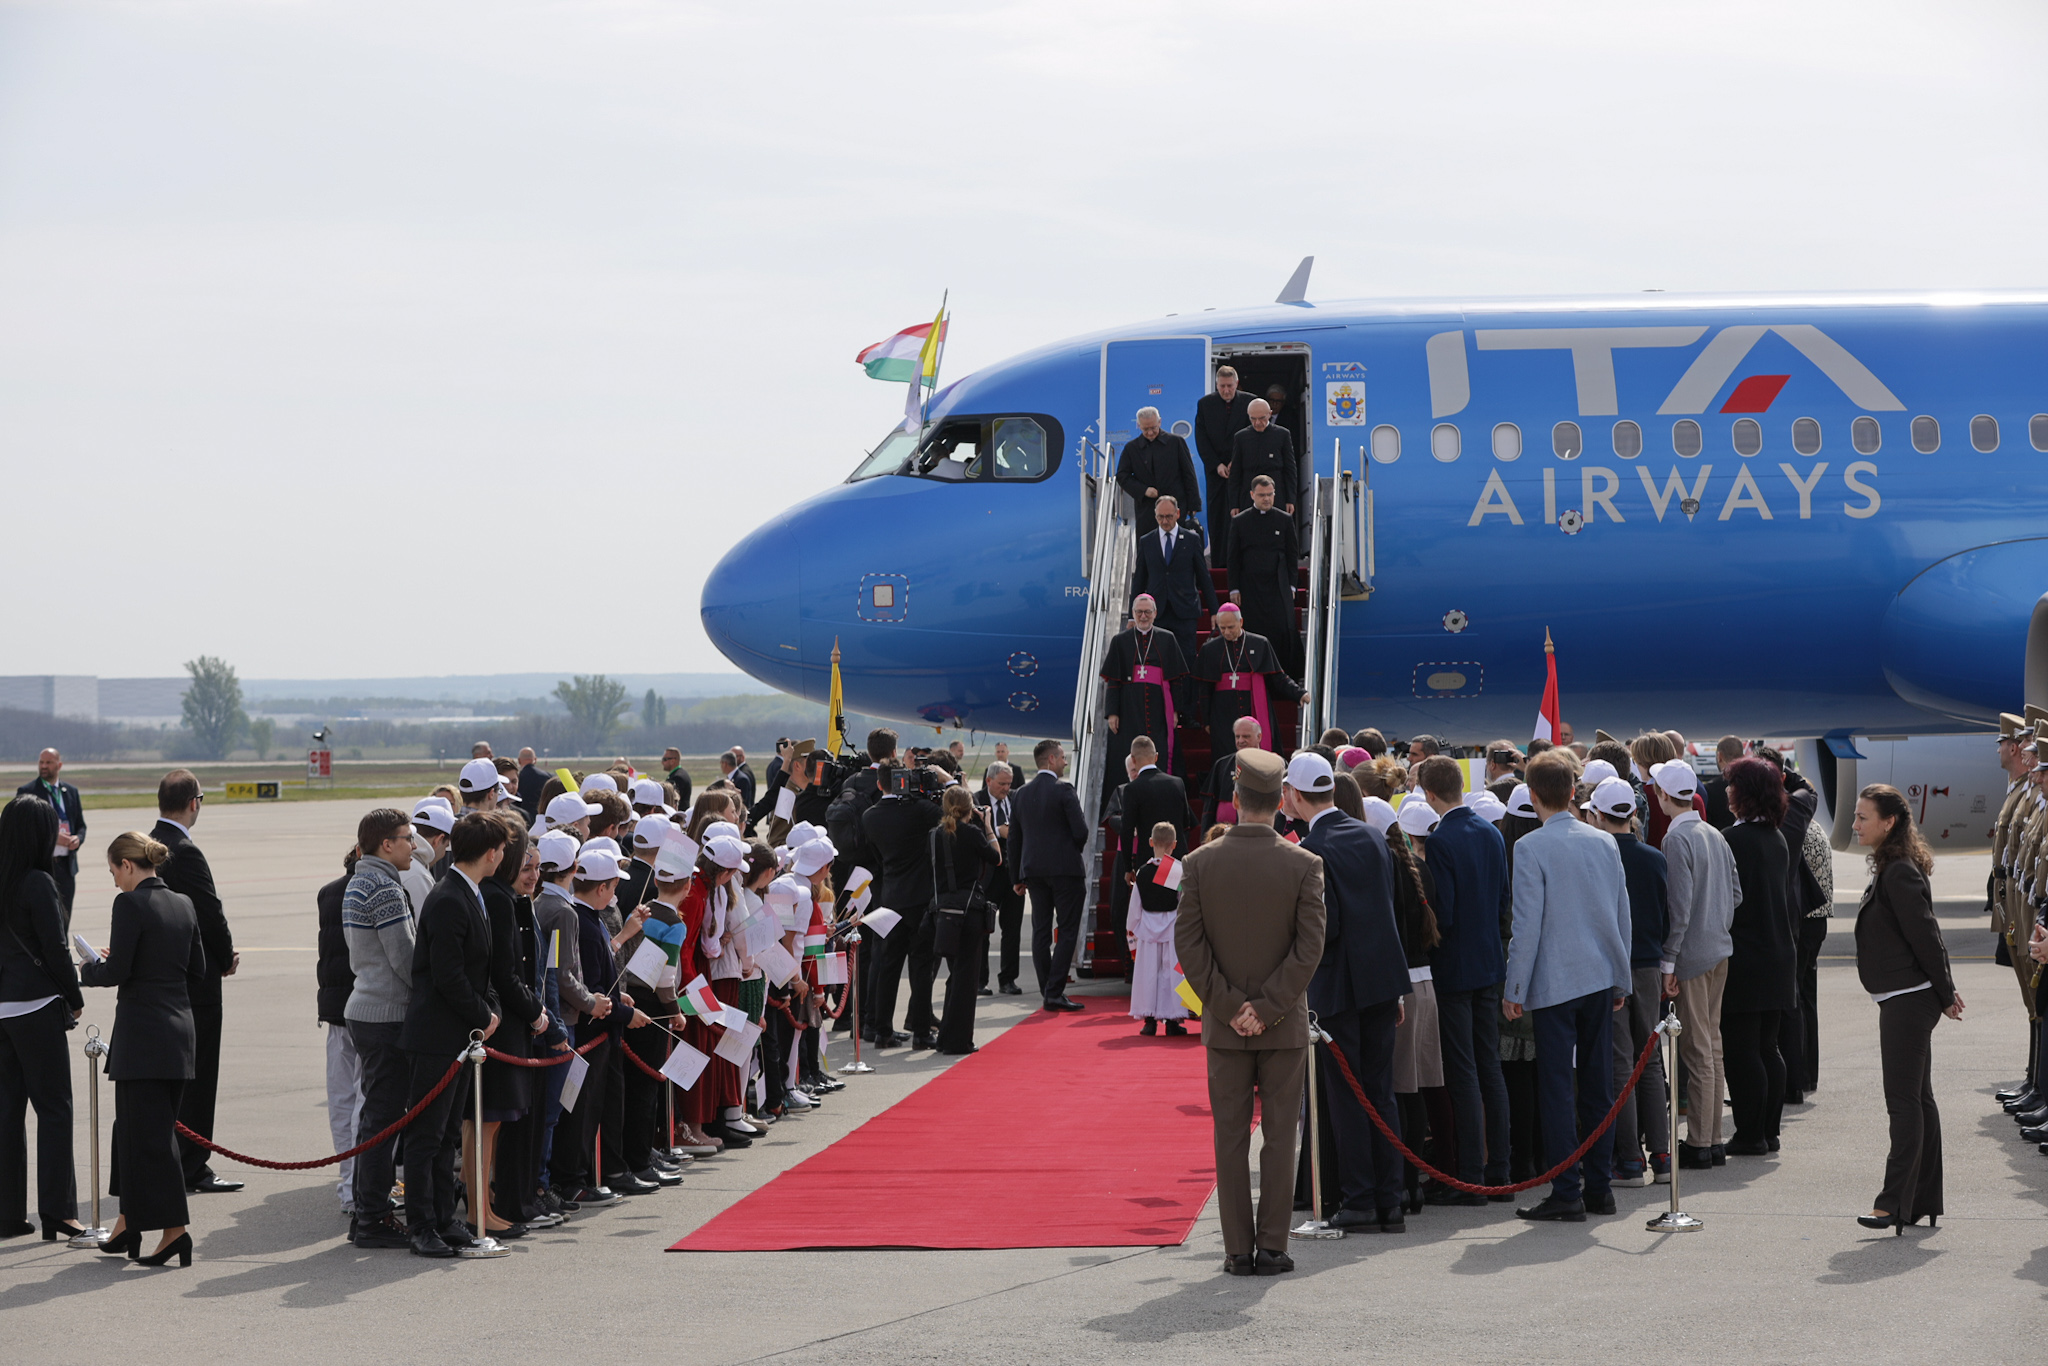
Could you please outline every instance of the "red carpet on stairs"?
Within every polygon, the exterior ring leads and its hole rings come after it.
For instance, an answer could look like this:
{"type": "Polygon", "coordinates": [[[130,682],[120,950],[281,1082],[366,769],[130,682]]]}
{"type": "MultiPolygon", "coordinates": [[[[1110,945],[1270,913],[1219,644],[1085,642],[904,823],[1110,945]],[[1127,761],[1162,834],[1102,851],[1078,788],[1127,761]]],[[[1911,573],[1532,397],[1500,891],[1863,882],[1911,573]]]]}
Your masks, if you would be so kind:
{"type": "Polygon", "coordinates": [[[1087,998],[1085,1012],[1061,1016],[1038,1012],[956,1063],[902,1101],[726,1210],[670,1249],[677,1252],[869,1248],[993,1248],[1176,1245],[1183,1242],[1214,1188],[1215,1173],[1204,1055],[1197,1036],[1142,1038],[1123,998],[1087,998]]]}

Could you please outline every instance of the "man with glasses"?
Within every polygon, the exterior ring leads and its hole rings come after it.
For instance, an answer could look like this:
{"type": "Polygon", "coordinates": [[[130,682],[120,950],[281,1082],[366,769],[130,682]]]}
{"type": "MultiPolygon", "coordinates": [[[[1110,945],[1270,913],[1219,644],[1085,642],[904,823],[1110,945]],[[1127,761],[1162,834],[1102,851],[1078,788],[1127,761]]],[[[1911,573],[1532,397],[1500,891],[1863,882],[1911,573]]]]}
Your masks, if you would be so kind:
{"type": "MultiPolygon", "coordinates": [[[[222,1033],[222,979],[235,973],[240,963],[206,857],[189,836],[200,815],[203,797],[197,777],[187,769],[167,773],[158,786],[159,818],[150,834],[171,851],[158,873],[168,888],[189,898],[195,911],[207,967],[190,999],[196,1034],[193,1078],[184,1087],[178,1121],[197,1135],[212,1138],[222,1033]]],[[[209,1166],[207,1150],[181,1135],[179,1141],[189,1193],[225,1193],[242,1189],[244,1182],[218,1177],[209,1166]]]]}

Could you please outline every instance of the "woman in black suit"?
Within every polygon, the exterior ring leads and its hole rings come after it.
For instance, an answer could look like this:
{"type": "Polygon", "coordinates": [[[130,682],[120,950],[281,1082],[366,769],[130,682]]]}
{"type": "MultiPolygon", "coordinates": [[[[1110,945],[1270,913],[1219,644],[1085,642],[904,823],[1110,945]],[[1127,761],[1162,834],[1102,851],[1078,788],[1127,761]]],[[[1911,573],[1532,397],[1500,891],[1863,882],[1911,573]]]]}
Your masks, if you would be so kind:
{"type": "Polygon", "coordinates": [[[1727,794],[1736,822],[1725,833],[1736,864],[1742,894],[1731,923],[1733,947],[1723,999],[1722,1032],[1734,1133],[1725,1150],[1729,1156],[1757,1156],[1777,1151],[1787,1072],[1779,1042],[1783,1019],[1796,1007],[1796,948],[1791,893],[1791,853],[1780,827],[1786,807],[1786,791],[1778,770],[1763,760],[1739,759],[1727,771],[1727,794]]]}
{"type": "Polygon", "coordinates": [[[1870,851],[1871,884],[1864,894],[1855,926],[1859,980],[1878,1006],[1881,1067],[1891,1137],[1883,1184],[1870,1215],[1857,1217],[1865,1227],[1902,1229],[1926,1215],[1931,1229],[1943,1208],[1940,1124],[1931,1082],[1931,1034],[1941,1015],[1960,1020],[1964,1004],[1953,983],[1948,956],[1931,904],[1932,854],[1918,833],[1903,795],[1891,785],[1875,784],[1861,789],[1856,806],[1853,828],[1860,844],[1870,851]]]}
{"type": "Polygon", "coordinates": [[[53,854],[59,822],[53,806],[35,796],[17,796],[0,811],[0,1237],[16,1237],[35,1231],[26,1216],[26,1112],[32,1104],[37,1116],[38,1210],[44,1242],[77,1234],[70,1063],[63,1038],[83,1010],[83,998],[65,941],[63,904],[53,875],[53,854]]]}
{"type": "Polygon", "coordinates": [[[988,811],[975,805],[966,787],[955,785],[944,790],[941,824],[931,832],[935,896],[930,912],[935,918],[935,950],[948,961],[948,981],[936,1043],[939,1053],[961,1055],[978,1051],[973,1039],[974,1018],[979,990],[979,969],[971,965],[985,963],[990,916],[995,910],[983,891],[988,878],[1002,867],[1002,855],[988,831],[988,811]]]}
{"type": "Polygon", "coordinates": [[[195,908],[187,897],[169,890],[155,872],[170,855],[166,845],[133,830],[117,837],[108,847],[108,866],[120,893],[113,904],[110,942],[104,957],[79,969],[84,985],[120,988],[107,1066],[117,1094],[109,1191],[121,1198],[120,1217],[102,1251],[158,1266],[175,1254],[181,1266],[189,1266],[192,1254],[183,1166],[175,1130],[184,1085],[194,1076],[196,1033],[191,1000],[207,969],[195,908]],[[140,1254],[142,1231],[163,1230],[153,1255],[140,1254]]]}

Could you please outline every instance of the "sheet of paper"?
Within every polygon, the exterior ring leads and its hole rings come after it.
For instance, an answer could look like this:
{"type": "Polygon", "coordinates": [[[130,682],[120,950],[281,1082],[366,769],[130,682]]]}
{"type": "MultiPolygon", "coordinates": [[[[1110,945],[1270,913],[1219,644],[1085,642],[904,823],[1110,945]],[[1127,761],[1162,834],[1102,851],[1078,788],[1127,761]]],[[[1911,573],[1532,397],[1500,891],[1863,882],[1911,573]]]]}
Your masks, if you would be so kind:
{"type": "Polygon", "coordinates": [[[778,792],[774,813],[775,817],[786,821],[792,819],[796,795],[794,790],[786,786],[778,792]]]}
{"type": "Polygon", "coordinates": [[[672,1052],[660,1069],[661,1073],[686,1090],[693,1088],[709,1061],[709,1056],[680,1040],[674,1040],[672,1052]]]}
{"type": "Polygon", "coordinates": [[[746,952],[757,959],[768,945],[778,942],[783,932],[780,921],[765,909],[747,921],[743,928],[746,952]]]}
{"type": "Polygon", "coordinates": [[[736,1031],[748,1027],[750,1020],[746,1009],[736,1005],[728,1005],[723,1008],[722,1024],[729,1031],[736,1031]]]}
{"type": "Polygon", "coordinates": [[[87,941],[83,935],[74,933],[72,937],[81,963],[94,963],[102,961],[102,955],[87,941]]]}
{"type": "Polygon", "coordinates": [[[760,1026],[749,1023],[742,1027],[729,1029],[714,1050],[718,1056],[736,1065],[743,1065],[762,1031],[760,1026]]]}
{"type": "Polygon", "coordinates": [[[845,953],[835,952],[826,955],[819,960],[819,985],[844,985],[848,983],[848,976],[845,953]]]}
{"type": "Polygon", "coordinates": [[[795,957],[787,951],[780,942],[774,942],[755,955],[757,962],[770,982],[778,987],[784,985],[796,975],[799,965],[795,957]]]}
{"type": "Polygon", "coordinates": [[[589,1070],[588,1063],[584,1057],[572,1054],[568,1063],[560,1101],[562,1108],[566,1111],[573,1110],[582,1085],[589,1070]]]}
{"type": "Polygon", "coordinates": [[[673,971],[666,954],[658,943],[650,939],[643,938],[628,961],[626,967],[628,973],[643,982],[656,983],[663,970],[673,971]]]}
{"type": "Polygon", "coordinates": [[[863,917],[862,923],[865,928],[872,929],[879,935],[886,938],[900,922],[902,918],[899,913],[887,908],[879,907],[867,912],[863,917]]]}

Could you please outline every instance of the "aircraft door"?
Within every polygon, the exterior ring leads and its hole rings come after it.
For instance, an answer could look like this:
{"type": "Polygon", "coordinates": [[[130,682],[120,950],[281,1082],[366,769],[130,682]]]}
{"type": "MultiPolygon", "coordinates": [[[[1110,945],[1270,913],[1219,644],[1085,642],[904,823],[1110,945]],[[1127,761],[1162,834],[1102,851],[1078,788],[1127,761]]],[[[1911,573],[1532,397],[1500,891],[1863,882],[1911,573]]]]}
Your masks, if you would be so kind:
{"type": "Polygon", "coordinates": [[[1137,434],[1136,412],[1146,406],[1159,409],[1163,428],[1186,439],[1193,454],[1193,426],[1196,404],[1209,391],[1210,343],[1205,335],[1107,342],[1103,346],[1098,434],[1106,449],[1109,474],[1114,474],[1116,460],[1124,444],[1137,434]]]}

